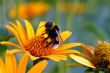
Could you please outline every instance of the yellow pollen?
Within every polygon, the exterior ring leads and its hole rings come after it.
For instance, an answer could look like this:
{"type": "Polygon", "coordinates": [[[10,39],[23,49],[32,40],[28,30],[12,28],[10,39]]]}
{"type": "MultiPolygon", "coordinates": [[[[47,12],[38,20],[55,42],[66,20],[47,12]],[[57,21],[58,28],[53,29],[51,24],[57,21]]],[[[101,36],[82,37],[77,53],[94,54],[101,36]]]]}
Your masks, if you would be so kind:
{"type": "Polygon", "coordinates": [[[110,68],[110,44],[106,42],[103,42],[99,41],[99,45],[96,47],[95,52],[95,58],[94,59],[96,67],[101,68],[110,68]]]}
{"type": "Polygon", "coordinates": [[[38,57],[43,56],[45,56],[51,54],[53,50],[52,48],[53,47],[48,45],[49,43],[49,41],[45,38],[42,36],[37,36],[29,40],[25,46],[25,49],[31,53],[31,55],[38,57]]]}

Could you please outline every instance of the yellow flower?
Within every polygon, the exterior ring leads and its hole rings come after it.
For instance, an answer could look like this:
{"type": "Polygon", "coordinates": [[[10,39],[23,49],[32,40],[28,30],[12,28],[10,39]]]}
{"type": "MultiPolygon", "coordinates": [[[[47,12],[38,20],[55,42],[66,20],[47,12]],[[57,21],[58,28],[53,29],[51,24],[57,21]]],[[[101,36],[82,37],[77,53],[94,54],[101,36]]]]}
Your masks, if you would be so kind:
{"type": "MultiPolygon", "coordinates": [[[[27,54],[28,54],[28,52],[23,55],[20,60],[17,66],[17,62],[15,57],[12,53],[12,51],[8,51],[7,49],[5,57],[5,64],[4,62],[1,57],[0,60],[0,73],[25,73],[26,72],[26,68],[29,57],[27,54]]],[[[46,66],[48,62],[45,60],[43,61],[42,61],[33,66],[27,73],[36,73],[37,70],[37,73],[41,73],[46,66]]]]}
{"type": "MultiPolygon", "coordinates": [[[[95,48],[92,47],[88,45],[82,45],[82,47],[85,53],[80,55],[76,55],[74,54],[70,55],[71,58],[76,61],[80,63],[82,67],[82,65],[83,65],[87,66],[91,68],[99,68],[106,69],[110,69],[110,44],[104,41],[105,42],[99,41],[98,42],[98,46],[95,48]]],[[[72,63],[74,64],[69,64],[66,66],[79,65],[79,64],[72,63]]]]}
{"type": "Polygon", "coordinates": [[[73,3],[75,4],[70,3],[66,2],[68,3],[64,2],[60,2],[58,5],[59,12],[60,11],[67,12],[71,10],[71,12],[75,13],[76,14],[84,13],[86,10],[86,4],[82,3],[73,3]]]}
{"type": "MultiPolygon", "coordinates": [[[[37,33],[35,33],[33,28],[31,24],[26,20],[24,20],[26,27],[26,31],[23,27],[19,21],[17,21],[17,25],[16,25],[11,22],[10,21],[11,26],[9,25],[6,26],[6,28],[12,32],[15,37],[16,37],[20,44],[20,46],[11,42],[4,41],[0,42],[0,44],[4,44],[14,46],[20,49],[14,49],[13,52],[24,52],[28,51],[30,54],[30,58],[33,60],[40,58],[52,59],[53,60],[59,62],[57,61],[63,60],[67,60],[67,56],[65,55],[75,53],[79,53],[78,51],[74,50],[68,50],[68,49],[76,46],[80,46],[82,44],[80,43],[71,43],[63,45],[59,45],[56,49],[52,46],[48,46],[48,47],[45,46],[49,44],[48,40],[44,41],[45,40],[45,36],[41,35],[43,34],[45,30],[45,26],[41,28],[41,26],[45,25],[46,23],[45,21],[41,22],[40,23],[38,27],[38,30],[35,32],[37,33]]],[[[72,33],[68,31],[64,31],[66,32],[61,32],[60,34],[63,40],[63,41],[67,39],[72,33]]]]}
{"type": "Polygon", "coordinates": [[[13,17],[24,18],[32,18],[38,16],[40,16],[44,14],[49,11],[50,7],[49,4],[42,2],[38,2],[36,3],[33,2],[25,4],[20,4],[17,11],[17,7],[15,6],[10,8],[9,12],[9,16],[13,18],[13,17]]]}
{"type": "Polygon", "coordinates": [[[73,4],[72,8],[73,12],[77,14],[84,13],[86,10],[86,4],[80,3],[75,3],[77,4],[73,4]]]}

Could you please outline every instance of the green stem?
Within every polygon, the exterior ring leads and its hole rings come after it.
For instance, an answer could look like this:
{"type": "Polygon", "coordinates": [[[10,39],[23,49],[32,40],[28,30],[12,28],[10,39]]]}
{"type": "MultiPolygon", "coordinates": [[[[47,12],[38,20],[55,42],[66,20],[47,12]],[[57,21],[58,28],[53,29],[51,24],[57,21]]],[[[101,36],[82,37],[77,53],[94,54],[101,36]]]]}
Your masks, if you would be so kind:
{"type": "Polygon", "coordinates": [[[110,70],[108,69],[98,69],[94,70],[94,73],[110,73],[110,70]]]}
{"type": "MultiPolygon", "coordinates": [[[[56,0],[55,7],[55,12],[56,10],[55,17],[56,18],[55,21],[59,27],[61,27],[61,23],[60,25],[61,22],[60,21],[60,13],[59,15],[60,11],[58,9],[58,3],[59,5],[62,0],[56,0]]],[[[64,67],[65,63],[66,62],[59,62],[58,65],[58,73],[66,73],[66,68],[64,67]]]]}
{"type": "Polygon", "coordinates": [[[67,13],[67,17],[66,30],[67,30],[71,31],[72,27],[71,29],[72,25],[72,0],[70,0],[69,3],[69,8],[70,8],[68,12],[67,13]]]}
{"type": "Polygon", "coordinates": [[[5,17],[6,9],[6,5],[5,7],[6,1],[4,0],[2,0],[2,24],[6,23],[5,22],[5,17]]]}
{"type": "Polygon", "coordinates": [[[41,58],[38,59],[33,61],[33,65],[34,65],[40,62],[41,61],[45,60],[41,58]]]}
{"type": "MultiPolygon", "coordinates": [[[[71,0],[68,2],[69,4],[68,3],[69,7],[69,11],[67,13],[66,26],[66,30],[71,31],[72,31],[72,0],[71,0]]],[[[67,72],[71,69],[68,67],[66,67],[66,73],[69,73],[67,72]]],[[[67,63],[65,64],[67,64],[71,61],[69,60],[65,62],[67,63]]],[[[66,43],[70,41],[68,40],[67,40],[66,43]]]]}
{"type": "Polygon", "coordinates": [[[58,9],[58,3],[59,5],[61,1],[60,0],[56,0],[55,9],[56,9],[55,12],[56,10],[55,16],[55,20],[58,26],[60,27],[61,26],[60,23],[60,17],[59,13],[60,13],[58,9]]]}
{"type": "Polygon", "coordinates": [[[18,19],[19,13],[19,6],[21,2],[21,0],[16,0],[16,15],[15,19],[18,19]]]}

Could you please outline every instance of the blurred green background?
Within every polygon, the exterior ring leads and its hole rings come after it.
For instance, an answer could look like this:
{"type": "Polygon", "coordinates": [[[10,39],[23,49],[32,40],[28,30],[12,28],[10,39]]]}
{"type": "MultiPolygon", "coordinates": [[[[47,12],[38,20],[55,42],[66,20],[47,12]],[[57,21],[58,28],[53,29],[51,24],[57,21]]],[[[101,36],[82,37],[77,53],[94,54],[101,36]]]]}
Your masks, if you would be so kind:
{"type": "MultiPolygon", "coordinates": [[[[66,43],[69,42],[82,42],[91,45],[95,46],[97,40],[104,40],[109,42],[110,41],[109,36],[110,38],[110,0],[0,0],[0,41],[7,40],[16,42],[12,35],[3,27],[6,25],[8,25],[8,22],[11,21],[15,22],[16,19],[23,21],[23,19],[26,19],[30,21],[36,30],[37,27],[36,27],[40,21],[48,21],[55,22],[59,27],[61,31],[63,31],[68,30],[73,32],[73,35],[68,40],[66,43]]],[[[60,63],[56,63],[52,61],[49,62],[49,64],[45,70],[44,73],[84,73],[85,67],[64,67],[65,64],[74,61],[70,60],[67,62],[61,61],[60,63]]],[[[2,54],[7,48],[7,46],[0,46],[0,52],[1,56],[2,54]]],[[[30,67],[31,63],[32,62],[30,62],[27,69],[30,67]]],[[[75,49],[81,50],[78,48],[72,48],[75,49]]]]}

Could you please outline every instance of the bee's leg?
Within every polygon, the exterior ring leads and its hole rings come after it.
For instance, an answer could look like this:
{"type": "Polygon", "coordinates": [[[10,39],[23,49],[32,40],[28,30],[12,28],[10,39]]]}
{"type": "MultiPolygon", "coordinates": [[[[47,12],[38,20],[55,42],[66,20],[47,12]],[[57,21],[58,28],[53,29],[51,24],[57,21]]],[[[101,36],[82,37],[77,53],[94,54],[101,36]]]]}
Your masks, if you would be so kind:
{"type": "Polygon", "coordinates": [[[54,41],[54,44],[59,44],[59,41],[54,41]]]}
{"type": "Polygon", "coordinates": [[[52,40],[49,44],[47,44],[45,48],[52,44],[52,40]]]}
{"type": "Polygon", "coordinates": [[[43,42],[44,42],[50,37],[48,36],[46,37],[45,38],[43,42]]]}
{"type": "Polygon", "coordinates": [[[55,38],[54,37],[52,43],[55,44],[59,44],[59,41],[55,38]]]}
{"type": "Polygon", "coordinates": [[[43,35],[47,33],[46,29],[42,34],[43,35]]]}

